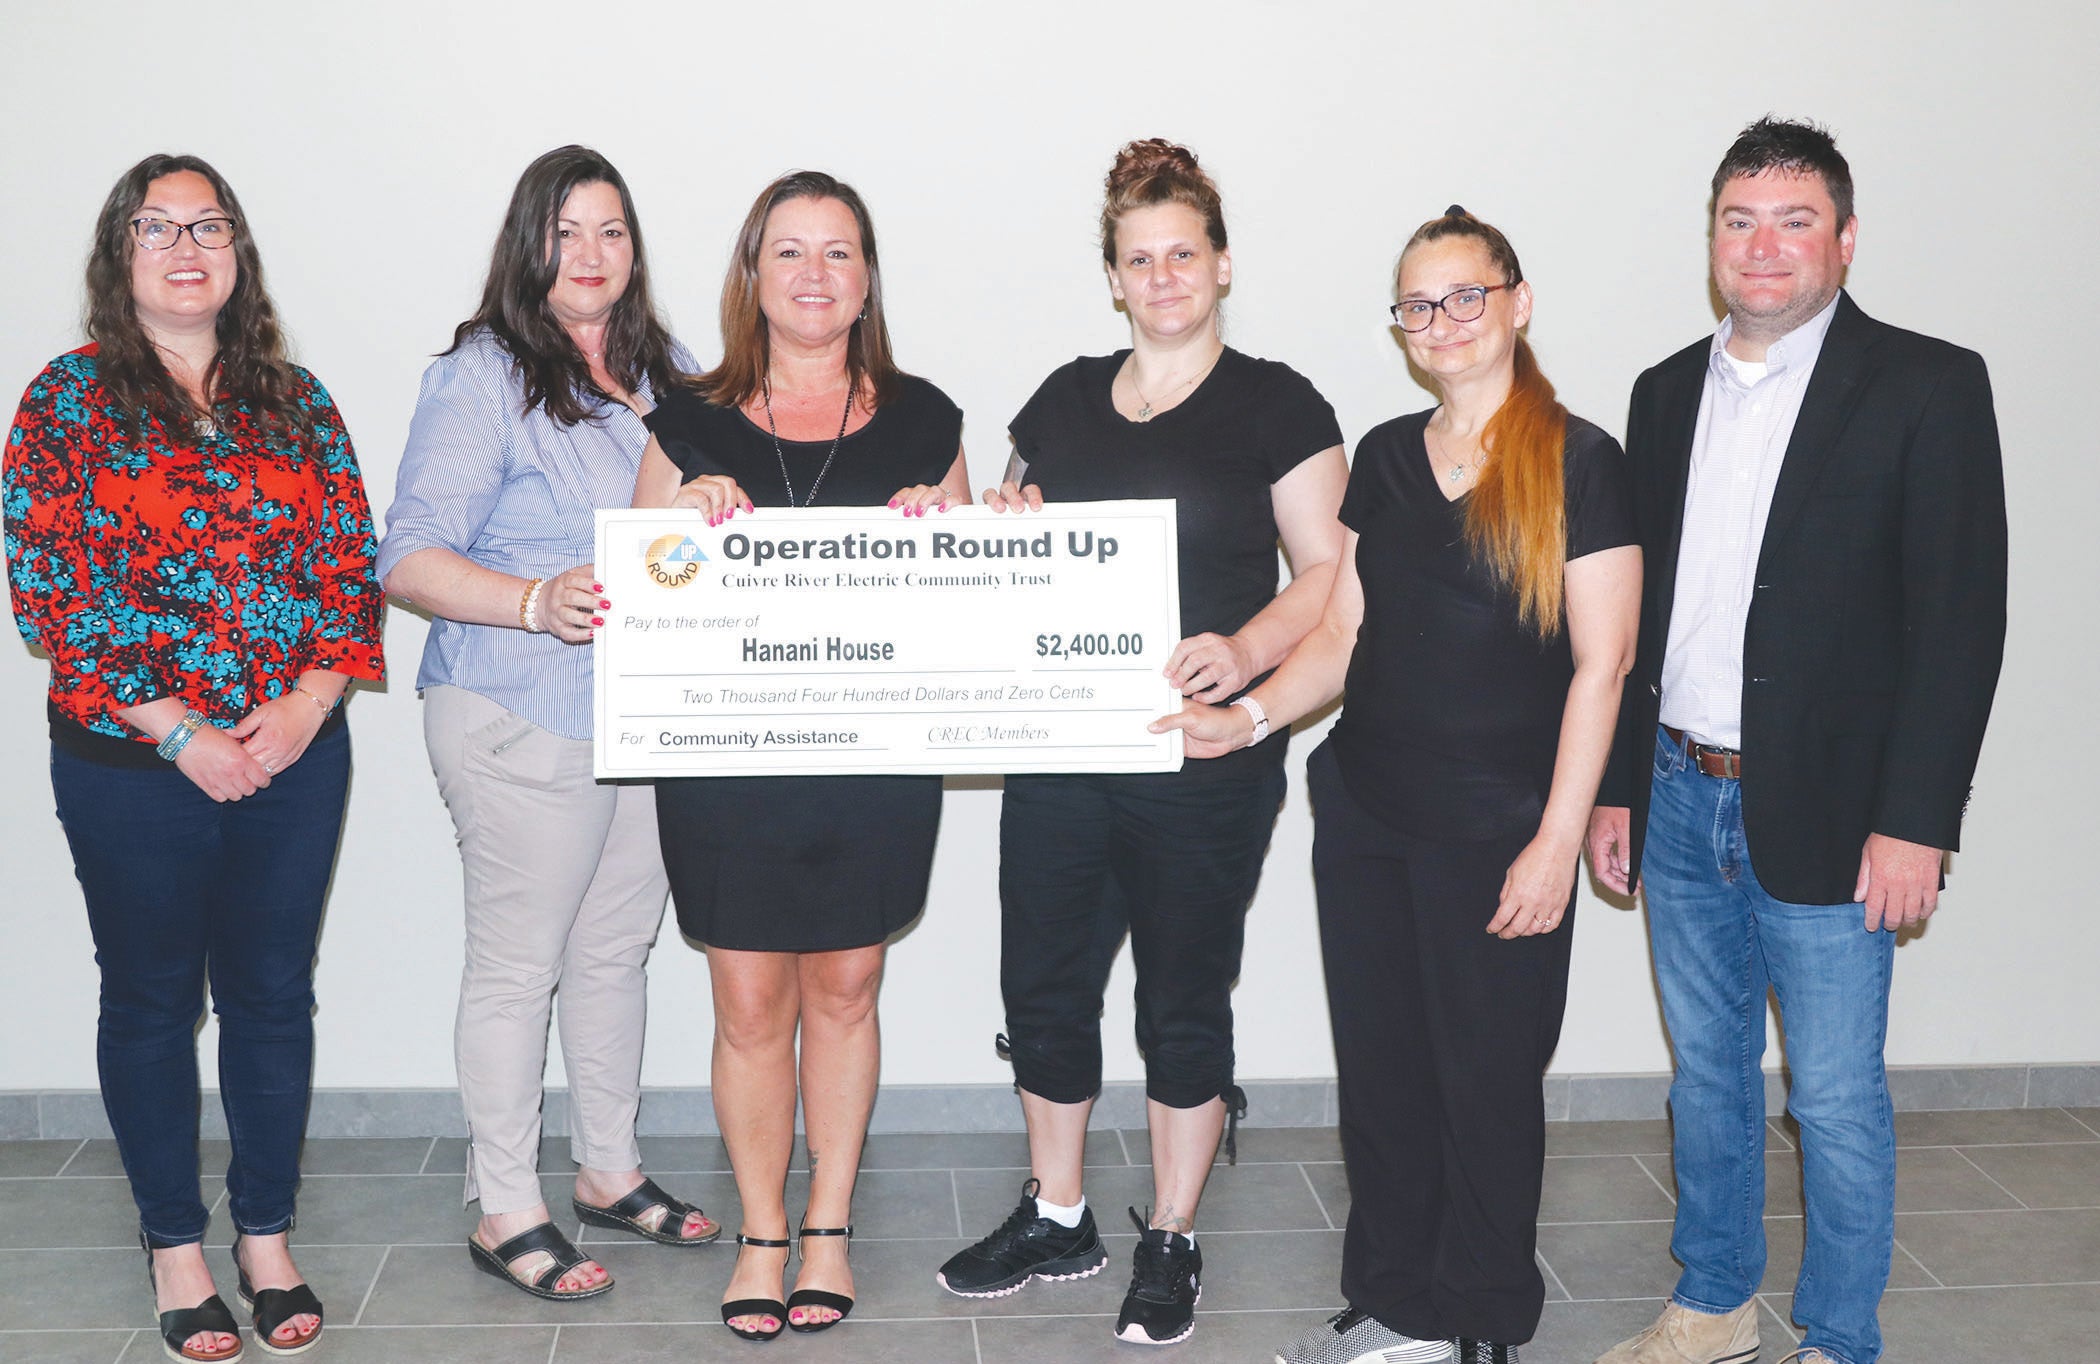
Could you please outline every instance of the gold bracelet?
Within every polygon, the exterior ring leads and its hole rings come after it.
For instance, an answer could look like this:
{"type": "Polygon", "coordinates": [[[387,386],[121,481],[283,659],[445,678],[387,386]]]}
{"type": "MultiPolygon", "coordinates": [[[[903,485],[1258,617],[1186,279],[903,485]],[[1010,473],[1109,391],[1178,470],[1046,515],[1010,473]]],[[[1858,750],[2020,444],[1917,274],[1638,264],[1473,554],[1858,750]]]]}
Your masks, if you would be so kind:
{"type": "Polygon", "coordinates": [[[302,684],[295,684],[294,690],[298,693],[304,695],[320,708],[325,716],[331,714],[336,705],[340,700],[340,695],[334,703],[324,698],[317,693],[308,689],[302,684]]]}
{"type": "Polygon", "coordinates": [[[536,608],[544,583],[543,578],[533,578],[520,599],[519,616],[521,628],[530,633],[544,633],[544,628],[536,620],[536,608]]]}

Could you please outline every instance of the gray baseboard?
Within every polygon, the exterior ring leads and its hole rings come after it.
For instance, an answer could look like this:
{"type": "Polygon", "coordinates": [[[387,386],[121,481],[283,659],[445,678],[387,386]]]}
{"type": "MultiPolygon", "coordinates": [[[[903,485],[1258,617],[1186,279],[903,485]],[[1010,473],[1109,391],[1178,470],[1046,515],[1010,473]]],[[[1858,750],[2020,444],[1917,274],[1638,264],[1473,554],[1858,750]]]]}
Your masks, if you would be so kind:
{"type": "MultiPolygon", "coordinates": [[[[1891,1096],[1898,1111],[2046,1107],[2100,1107],[2100,1064],[2007,1065],[1891,1068],[1891,1096]]],[[[314,1094],[308,1130],[312,1137],[464,1136],[465,1130],[456,1090],[434,1089],[323,1089],[314,1094]]],[[[880,1091],[871,1123],[872,1131],[940,1133],[1018,1131],[1022,1120],[1010,1085],[895,1085],[880,1091]]],[[[1549,1075],[1544,1082],[1547,1118],[1552,1121],[1650,1120],[1666,1116],[1669,1078],[1666,1074],[1549,1075]]],[[[110,1136],[107,1120],[97,1091],[0,1091],[0,1140],[77,1139],[110,1136]]],[[[1337,1121],[1336,1085],[1332,1079],[1246,1080],[1250,1127],[1329,1126],[1337,1121]]],[[[712,1134],[716,1129],[709,1091],[698,1087],[646,1089],[637,1126],[646,1135],[712,1134]]],[[[1102,1126],[1135,1128],[1144,1126],[1143,1087],[1135,1082],[1106,1085],[1095,1112],[1102,1126]]],[[[567,1091],[551,1088],[546,1094],[545,1133],[554,1137],[568,1133],[567,1091]]],[[[224,1137],[224,1117],[214,1095],[207,1095],[201,1127],[206,1138],[224,1137]]],[[[1767,1104],[1775,1114],[1785,1106],[1784,1074],[1767,1072],[1767,1104]]]]}

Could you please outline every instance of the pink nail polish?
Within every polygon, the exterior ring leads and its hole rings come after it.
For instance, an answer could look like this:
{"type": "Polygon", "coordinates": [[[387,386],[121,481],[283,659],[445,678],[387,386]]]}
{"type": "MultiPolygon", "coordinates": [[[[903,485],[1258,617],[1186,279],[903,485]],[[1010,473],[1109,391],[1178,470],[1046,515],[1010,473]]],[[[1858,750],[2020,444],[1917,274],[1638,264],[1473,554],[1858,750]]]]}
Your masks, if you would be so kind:
{"type": "Polygon", "coordinates": [[[893,497],[886,505],[891,509],[895,509],[898,505],[897,499],[893,497]]]}
{"type": "Polygon", "coordinates": [[[594,617],[590,620],[593,627],[598,627],[604,625],[604,620],[600,617],[594,617]]]}

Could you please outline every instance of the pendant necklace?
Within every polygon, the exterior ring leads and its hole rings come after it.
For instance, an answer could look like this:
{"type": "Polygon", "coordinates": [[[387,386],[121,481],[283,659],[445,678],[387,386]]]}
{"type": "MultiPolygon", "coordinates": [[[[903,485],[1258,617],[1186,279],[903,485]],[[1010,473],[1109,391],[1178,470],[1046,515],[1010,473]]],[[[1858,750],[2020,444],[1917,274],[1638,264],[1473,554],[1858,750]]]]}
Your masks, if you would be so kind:
{"type": "MultiPolygon", "coordinates": [[[[770,403],[770,382],[762,379],[762,398],[774,449],[788,497],[788,504],[791,508],[797,505],[795,492],[788,472],[770,403]]],[[[824,464],[812,483],[807,500],[799,504],[804,507],[812,505],[818,489],[836,457],[845,432],[853,404],[854,385],[849,382],[846,401],[838,433],[834,439],[824,464]]]]}
{"type": "MultiPolygon", "coordinates": [[[[1471,462],[1456,460],[1446,476],[1447,480],[1455,484],[1463,480],[1469,471],[1477,472],[1483,469],[1488,458],[1484,449],[1479,456],[1471,462]]],[[[1442,438],[1438,438],[1438,443],[1443,444],[1442,438]]],[[[1425,427],[1425,438],[1429,428],[1425,427]]]]}
{"type": "MultiPolygon", "coordinates": [[[[1141,399],[1141,406],[1134,418],[1143,423],[1152,419],[1156,411],[1156,403],[1146,396],[1136,381],[1134,356],[1127,375],[1134,393],[1141,399]]],[[[1215,365],[1223,350],[1200,370],[1176,384],[1162,395],[1163,399],[1172,395],[1204,378],[1215,365]]]]}

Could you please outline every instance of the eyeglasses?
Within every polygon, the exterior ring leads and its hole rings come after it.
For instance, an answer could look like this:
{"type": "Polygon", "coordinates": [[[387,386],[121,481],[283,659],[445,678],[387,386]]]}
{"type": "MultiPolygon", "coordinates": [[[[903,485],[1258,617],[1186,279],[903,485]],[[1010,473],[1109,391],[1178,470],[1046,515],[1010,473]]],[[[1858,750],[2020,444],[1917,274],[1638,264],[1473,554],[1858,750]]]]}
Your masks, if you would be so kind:
{"type": "Polygon", "coordinates": [[[197,246],[206,249],[223,249],[234,244],[237,233],[235,220],[225,217],[210,217],[191,223],[180,223],[153,217],[142,217],[131,220],[130,224],[135,240],[140,247],[147,250],[160,250],[173,248],[186,230],[197,246]]]}
{"type": "Polygon", "coordinates": [[[1513,287],[1510,283],[1491,286],[1473,286],[1454,291],[1438,300],[1411,299],[1392,305],[1389,310],[1394,321],[1404,333],[1422,332],[1431,325],[1435,312],[1441,309],[1452,322],[1461,323],[1477,320],[1484,313],[1489,295],[1496,291],[1513,287]]]}

